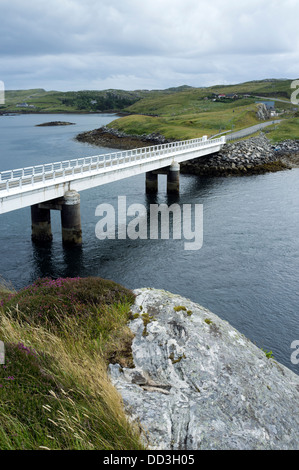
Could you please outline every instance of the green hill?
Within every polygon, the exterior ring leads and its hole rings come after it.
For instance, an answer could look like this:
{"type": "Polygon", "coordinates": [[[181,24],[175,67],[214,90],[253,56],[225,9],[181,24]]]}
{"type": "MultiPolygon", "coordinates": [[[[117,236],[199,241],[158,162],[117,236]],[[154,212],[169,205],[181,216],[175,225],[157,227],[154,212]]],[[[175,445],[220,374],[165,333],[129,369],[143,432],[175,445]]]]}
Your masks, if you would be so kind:
{"type": "Polygon", "coordinates": [[[84,113],[89,112],[118,112],[147,97],[154,99],[164,96],[168,96],[182,91],[191,87],[183,86],[176,88],[172,88],[165,90],[140,90],[130,91],[109,89],[100,91],[96,90],[68,91],[69,92],[51,91],[46,91],[42,89],[18,90],[7,90],[5,93],[5,105],[0,106],[0,113],[12,112],[33,113],[45,112],[50,113],[80,112],[84,113]]]}
{"type": "Polygon", "coordinates": [[[232,129],[237,130],[259,123],[256,113],[257,107],[255,102],[264,100],[275,100],[276,111],[286,117],[292,116],[292,106],[290,96],[293,91],[290,87],[292,80],[268,80],[255,81],[234,85],[222,85],[204,88],[186,88],[176,93],[145,97],[124,109],[129,115],[111,122],[108,127],[115,128],[125,133],[141,135],[145,133],[159,132],[169,139],[183,139],[194,138],[205,134],[209,136],[232,129]]]}

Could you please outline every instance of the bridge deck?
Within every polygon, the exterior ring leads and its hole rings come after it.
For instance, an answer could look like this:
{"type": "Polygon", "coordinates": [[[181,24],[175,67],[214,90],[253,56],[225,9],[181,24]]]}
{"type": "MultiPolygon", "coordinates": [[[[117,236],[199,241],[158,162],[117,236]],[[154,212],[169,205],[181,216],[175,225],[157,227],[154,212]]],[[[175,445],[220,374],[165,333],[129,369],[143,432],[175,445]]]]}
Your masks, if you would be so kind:
{"type": "Polygon", "coordinates": [[[225,144],[225,137],[208,140],[204,137],[193,139],[123,151],[57,162],[0,172],[0,214],[63,196],[66,191],[72,189],[80,191],[145,172],[169,166],[173,161],[180,162],[218,151],[225,144]]]}

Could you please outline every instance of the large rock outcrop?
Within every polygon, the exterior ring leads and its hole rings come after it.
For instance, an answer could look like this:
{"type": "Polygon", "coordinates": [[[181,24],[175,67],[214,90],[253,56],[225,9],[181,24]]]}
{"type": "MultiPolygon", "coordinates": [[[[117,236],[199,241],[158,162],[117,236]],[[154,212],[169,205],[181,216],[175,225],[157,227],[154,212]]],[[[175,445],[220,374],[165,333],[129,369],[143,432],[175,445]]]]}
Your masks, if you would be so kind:
{"type": "Polygon", "coordinates": [[[267,120],[271,118],[271,113],[270,111],[264,103],[259,103],[257,106],[257,111],[256,113],[259,120],[267,120]]]}
{"type": "Polygon", "coordinates": [[[150,449],[176,450],[221,449],[299,449],[299,414],[298,409],[299,387],[299,377],[289,369],[270,358],[229,324],[208,310],[184,298],[164,291],[152,289],[139,289],[132,312],[133,318],[129,325],[135,335],[132,346],[135,368],[127,369],[115,364],[110,366],[111,379],[122,396],[127,414],[132,421],[139,423],[146,443],[150,449]]]}

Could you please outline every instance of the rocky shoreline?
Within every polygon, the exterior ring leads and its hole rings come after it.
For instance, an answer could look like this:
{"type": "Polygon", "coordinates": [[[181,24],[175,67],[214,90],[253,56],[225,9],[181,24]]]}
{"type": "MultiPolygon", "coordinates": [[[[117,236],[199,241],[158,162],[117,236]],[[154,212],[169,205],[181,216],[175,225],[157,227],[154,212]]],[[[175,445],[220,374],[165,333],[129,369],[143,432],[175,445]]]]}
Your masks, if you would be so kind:
{"type": "MultiPolygon", "coordinates": [[[[299,141],[287,140],[276,145],[273,145],[262,131],[259,136],[239,141],[226,143],[220,152],[181,163],[181,172],[187,174],[193,174],[201,176],[234,176],[258,174],[262,174],[268,172],[274,172],[299,167],[299,141]]],[[[162,135],[158,133],[154,133],[147,135],[129,135],[112,128],[104,127],[81,133],[76,136],[76,140],[98,146],[127,150],[135,148],[168,143],[173,141],[167,139],[162,135]]]]}
{"type": "Polygon", "coordinates": [[[167,143],[172,141],[166,139],[163,135],[156,133],[140,135],[129,135],[112,128],[104,126],[103,127],[89,131],[81,133],[76,136],[76,140],[94,145],[124,150],[128,150],[136,148],[167,143]]]}

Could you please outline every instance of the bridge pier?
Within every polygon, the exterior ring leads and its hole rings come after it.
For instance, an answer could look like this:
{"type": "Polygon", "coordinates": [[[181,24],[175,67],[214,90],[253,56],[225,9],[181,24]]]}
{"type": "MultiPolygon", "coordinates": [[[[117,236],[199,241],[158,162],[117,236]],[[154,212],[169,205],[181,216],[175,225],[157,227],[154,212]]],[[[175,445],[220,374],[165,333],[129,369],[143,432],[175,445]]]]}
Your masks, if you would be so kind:
{"type": "Polygon", "coordinates": [[[81,245],[82,243],[81,216],[80,218],[80,195],[75,191],[69,191],[65,193],[64,198],[61,208],[62,239],[64,244],[71,245],[81,245]]]}
{"type": "Polygon", "coordinates": [[[148,172],[146,172],[146,193],[157,193],[158,189],[158,174],[152,171],[148,172]]]}
{"type": "Polygon", "coordinates": [[[52,241],[51,221],[50,210],[46,208],[41,208],[39,204],[34,204],[36,205],[31,206],[32,241],[36,243],[44,243],[52,241]]]}
{"type": "Polygon", "coordinates": [[[179,193],[179,184],[180,170],[180,166],[178,163],[174,162],[170,165],[167,177],[167,193],[179,193]]]}
{"type": "Polygon", "coordinates": [[[170,166],[151,171],[146,172],[146,193],[158,193],[158,174],[167,174],[167,193],[179,193],[180,166],[178,163],[173,161],[170,166]]]}
{"type": "Polygon", "coordinates": [[[45,203],[38,204],[31,206],[32,228],[32,241],[41,244],[52,240],[50,212],[52,210],[59,210],[61,213],[62,239],[63,244],[68,245],[82,245],[82,236],[80,210],[80,195],[75,191],[67,191],[63,198],[52,200],[45,203]]]}

